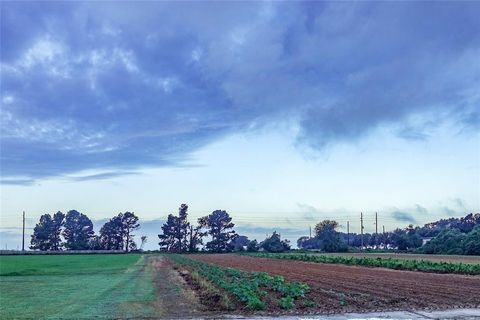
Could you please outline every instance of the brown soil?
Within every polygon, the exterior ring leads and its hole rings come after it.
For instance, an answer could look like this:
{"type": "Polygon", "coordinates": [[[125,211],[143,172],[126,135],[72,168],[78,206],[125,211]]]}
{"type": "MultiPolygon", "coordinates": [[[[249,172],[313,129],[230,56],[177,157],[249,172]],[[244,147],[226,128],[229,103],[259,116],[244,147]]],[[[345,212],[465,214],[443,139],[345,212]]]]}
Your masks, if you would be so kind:
{"type": "Polygon", "coordinates": [[[222,254],[200,255],[189,255],[189,257],[227,267],[233,267],[248,271],[261,271],[283,276],[288,280],[308,283],[311,288],[307,298],[315,301],[318,306],[314,312],[336,313],[358,311],[433,309],[468,307],[480,307],[480,276],[470,276],[426,273],[375,268],[314,263],[286,260],[251,257],[228,254],[222,254]]]}

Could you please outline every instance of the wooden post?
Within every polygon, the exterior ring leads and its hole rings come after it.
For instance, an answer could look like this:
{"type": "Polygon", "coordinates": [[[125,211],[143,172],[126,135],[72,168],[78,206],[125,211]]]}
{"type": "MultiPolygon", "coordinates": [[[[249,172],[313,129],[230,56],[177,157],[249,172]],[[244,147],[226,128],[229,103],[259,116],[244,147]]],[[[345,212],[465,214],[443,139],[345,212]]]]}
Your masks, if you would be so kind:
{"type": "Polygon", "coordinates": [[[361,249],[363,249],[364,245],[363,232],[364,228],[363,223],[363,212],[361,212],[361,218],[360,216],[361,224],[361,249]]]}
{"type": "Polygon", "coordinates": [[[349,227],[349,221],[347,221],[347,246],[349,246],[349,232],[350,234],[349,227]]]}
{"type": "Polygon", "coordinates": [[[23,226],[22,231],[23,229],[22,234],[22,252],[25,251],[25,211],[23,211],[23,226]]]}

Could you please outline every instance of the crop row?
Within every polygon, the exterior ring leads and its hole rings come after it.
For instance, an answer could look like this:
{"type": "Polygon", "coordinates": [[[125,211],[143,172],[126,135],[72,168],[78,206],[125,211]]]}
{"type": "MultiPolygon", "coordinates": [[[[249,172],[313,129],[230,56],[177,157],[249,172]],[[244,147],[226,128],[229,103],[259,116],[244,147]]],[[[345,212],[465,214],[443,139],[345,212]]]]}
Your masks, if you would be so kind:
{"type": "Polygon", "coordinates": [[[242,253],[246,255],[269,258],[286,259],[320,263],[325,263],[351,265],[357,265],[371,267],[379,267],[402,270],[429,272],[438,273],[446,273],[465,274],[476,275],[480,274],[480,264],[472,264],[445,262],[437,262],[422,260],[414,260],[387,258],[352,257],[340,256],[333,256],[317,254],[295,253],[269,253],[261,252],[259,253],[242,253]]]}
{"type": "MultiPolygon", "coordinates": [[[[282,276],[273,276],[263,272],[246,272],[233,268],[224,268],[204,262],[196,260],[179,255],[171,255],[170,259],[182,266],[190,268],[214,284],[233,296],[250,310],[263,310],[267,308],[267,304],[265,299],[269,292],[276,292],[280,297],[277,302],[280,307],[286,309],[290,309],[295,307],[295,301],[300,298],[304,298],[309,289],[307,284],[296,282],[287,282],[282,276]]],[[[309,306],[312,302],[304,300],[304,306],[309,306]]]]}

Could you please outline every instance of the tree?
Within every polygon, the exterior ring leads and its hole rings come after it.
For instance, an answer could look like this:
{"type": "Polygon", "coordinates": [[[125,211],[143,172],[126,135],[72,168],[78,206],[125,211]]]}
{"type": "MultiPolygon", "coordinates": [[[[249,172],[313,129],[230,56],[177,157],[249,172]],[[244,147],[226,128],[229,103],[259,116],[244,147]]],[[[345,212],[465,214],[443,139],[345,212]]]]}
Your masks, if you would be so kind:
{"type": "Polygon", "coordinates": [[[189,230],[187,234],[188,240],[188,251],[191,252],[195,252],[198,250],[198,246],[203,244],[203,239],[202,239],[206,234],[207,233],[202,231],[202,227],[203,226],[199,225],[196,227],[194,227],[190,225],[189,230]]]}
{"type": "Polygon", "coordinates": [[[422,245],[422,240],[417,233],[417,229],[414,228],[413,225],[409,225],[406,229],[403,230],[398,228],[393,231],[391,235],[391,244],[399,250],[407,250],[417,248],[422,245]]]}
{"type": "Polygon", "coordinates": [[[269,252],[281,252],[290,250],[289,240],[281,240],[281,238],[280,234],[275,231],[274,231],[272,235],[272,236],[266,238],[260,245],[260,247],[269,252]]]}
{"type": "Polygon", "coordinates": [[[100,239],[103,249],[108,250],[123,250],[123,226],[122,219],[121,215],[117,215],[104,224],[100,230],[100,239]]]}
{"type": "Polygon", "coordinates": [[[255,239],[251,241],[250,241],[247,246],[247,251],[250,252],[255,252],[259,251],[260,248],[256,240],[255,239]]]}
{"type": "Polygon", "coordinates": [[[101,250],[105,249],[103,246],[101,239],[101,237],[97,235],[92,235],[94,236],[90,238],[89,243],[89,249],[92,250],[101,250]]]}
{"type": "Polygon", "coordinates": [[[463,254],[464,250],[464,242],[466,237],[465,234],[456,229],[447,230],[445,229],[423,246],[421,250],[426,253],[433,254],[463,254]]]}
{"type": "Polygon", "coordinates": [[[65,239],[65,247],[70,250],[86,250],[90,248],[91,244],[91,240],[94,236],[93,225],[91,220],[85,215],[75,210],[70,210],[65,217],[65,221],[64,226],[63,235],[65,239]]]}
{"type": "Polygon", "coordinates": [[[167,220],[161,228],[163,233],[158,235],[159,239],[160,239],[159,244],[161,250],[169,252],[180,252],[181,249],[177,241],[176,233],[178,221],[178,218],[171,214],[168,214],[167,220]]]}
{"type": "Polygon", "coordinates": [[[249,240],[247,236],[239,235],[238,235],[231,241],[231,245],[234,251],[242,251],[248,246],[251,241],[249,240]]]}
{"type": "Polygon", "coordinates": [[[471,255],[480,255],[480,225],[476,225],[466,236],[465,240],[464,241],[464,254],[471,255]]]}
{"type": "Polygon", "coordinates": [[[40,217],[39,223],[37,223],[34,229],[33,233],[31,237],[31,244],[30,248],[34,250],[39,250],[44,251],[51,250],[50,233],[53,227],[53,222],[52,218],[50,214],[45,214],[40,217]]]}
{"type": "Polygon", "coordinates": [[[175,216],[171,214],[167,217],[167,221],[162,227],[163,234],[158,235],[160,240],[159,244],[162,250],[173,252],[183,252],[191,247],[195,248],[198,243],[198,238],[200,235],[199,229],[190,228],[190,224],[187,220],[188,212],[188,205],[182,203],[179,209],[179,215],[175,216]],[[194,241],[190,246],[188,237],[190,237],[190,242],[194,241]]]}
{"type": "Polygon", "coordinates": [[[342,240],[339,233],[335,230],[338,228],[338,222],[331,220],[324,220],[315,226],[315,233],[316,243],[319,249],[327,252],[331,252],[346,251],[347,248],[345,243],[342,240]]]}
{"type": "Polygon", "coordinates": [[[297,241],[297,247],[301,249],[319,249],[320,247],[320,245],[318,239],[315,237],[311,238],[307,236],[301,236],[297,241]]]}
{"type": "Polygon", "coordinates": [[[59,211],[53,215],[53,219],[50,214],[45,214],[40,217],[39,223],[35,226],[34,231],[32,235],[30,248],[35,250],[36,249],[43,251],[48,251],[52,250],[55,251],[60,250],[61,246],[61,229],[63,225],[65,215],[59,211]]]}
{"type": "Polygon", "coordinates": [[[232,219],[226,211],[222,210],[214,210],[210,215],[203,217],[198,220],[200,226],[206,229],[207,234],[211,236],[212,240],[206,244],[206,249],[213,252],[223,252],[230,251],[229,242],[235,238],[234,223],[231,223],[232,219]]]}
{"type": "Polygon", "coordinates": [[[60,250],[62,245],[61,241],[62,227],[64,223],[64,221],[65,215],[61,212],[59,211],[53,215],[53,223],[51,233],[51,242],[52,250],[56,251],[60,250]]]}
{"type": "Polygon", "coordinates": [[[134,234],[132,234],[133,231],[138,229],[139,228],[138,217],[132,212],[125,212],[124,214],[120,213],[119,216],[121,217],[122,227],[122,232],[123,230],[122,236],[125,242],[125,251],[128,252],[130,248],[130,250],[136,250],[136,244],[133,239],[134,234]]]}

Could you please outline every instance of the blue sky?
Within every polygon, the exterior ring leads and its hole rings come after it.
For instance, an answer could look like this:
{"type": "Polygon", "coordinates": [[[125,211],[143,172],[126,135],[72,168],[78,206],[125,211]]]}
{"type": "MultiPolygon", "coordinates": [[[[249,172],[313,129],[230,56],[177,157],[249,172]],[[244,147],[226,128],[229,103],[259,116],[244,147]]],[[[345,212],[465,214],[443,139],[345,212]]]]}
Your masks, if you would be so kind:
{"type": "Polygon", "coordinates": [[[475,2],[175,2],[110,3],[105,2],[1,2],[1,189],[0,246],[15,246],[21,210],[27,210],[30,228],[42,213],[77,209],[99,222],[121,211],[133,210],[144,220],[144,232],[149,234],[151,247],[155,247],[154,233],[163,219],[183,202],[189,203],[194,218],[218,209],[227,209],[243,232],[258,238],[276,227],[293,240],[323,217],[335,218],[343,224],[357,220],[361,210],[370,222],[376,210],[387,228],[476,212],[480,209],[480,4],[475,2]]]}

